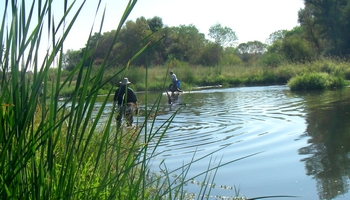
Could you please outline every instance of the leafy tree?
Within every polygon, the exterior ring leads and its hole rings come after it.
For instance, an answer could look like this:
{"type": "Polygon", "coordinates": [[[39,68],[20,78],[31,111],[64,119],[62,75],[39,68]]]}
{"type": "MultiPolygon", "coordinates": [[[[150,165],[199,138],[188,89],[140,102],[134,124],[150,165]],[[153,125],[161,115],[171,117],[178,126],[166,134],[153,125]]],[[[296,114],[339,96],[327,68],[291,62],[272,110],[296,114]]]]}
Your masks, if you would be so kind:
{"type": "Polygon", "coordinates": [[[313,46],[316,50],[318,54],[321,54],[323,49],[324,49],[324,45],[322,41],[322,36],[320,27],[321,26],[316,23],[311,10],[309,9],[303,9],[298,12],[298,20],[300,24],[303,29],[305,38],[309,41],[310,41],[313,46]]]}
{"type": "MultiPolygon", "coordinates": [[[[127,63],[132,56],[138,51],[140,47],[144,46],[145,44],[149,42],[149,40],[142,40],[145,38],[151,34],[152,34],[152,32],[149,28],[148,21],[143,17],[139,17],[141,18],[137,18],[135,22],[131,20],[127,21],[125,25],[121,30],[118,38],[113,50],[113,55],[118,55],[122,53],[123,52],[128,52],[120,59],[120,63],[123,64],[127,63]]],[[[146,61],[145,60],[145,56],[141,56],[132,64],[139,65],[144,65],[146,61]]]]}
{"type": "Polygon", "coordinates": [[[65,69],[70,71],[74,69],[77,64],[82,60],[82,51],[80,50],[76,50],[68,49],[64,55],[63,58],[63,65],[65,69]]]}
{"type": "Polygon", "coordinates": [[[157,16],[156,16],[152,18],[147,20],[149,27],[152,32],[155,32],[161,29],[162,27],[163,29],[163,23],[162,18],[161,18],[157,16]]]}
{"type": "Polygon", "coordinates": [[[250,58],[249,51],[249,47],[247,43],[240,43],[237,48],[237,50],[238,54],[242,61],[247,63],[248,62],[250,58]]]}
{"type": "Polygon", "coordinates": [[[280,41],[282,41],[284,38],[287,31],[288,30],[279,30],[277,31],[276,31],[270,34],[268,39],[266,40],[266,44],[268,45],[272,45],[274,43],[279,40],[280,41]]]}
{"type": "Polygon", "coordinates": [[[110,45],[113,43],[114,36],[116,31],[115,30],[111,30],[113,31],[105,32],[102,36],[98,33],[95,33],[92,38],[89,47],[91,48],[89,49],[94,49],[93,59],[95,60],[98,59],[104,59],[106,55],[110,45]]]}
{"type": "Polygon", "coordinates": [[[259,41],[255,40],[256,41],[248,41],[247,44],[249,48],[249,53],[254,54],[261,54],[265,52],[266,50],[267,45],[259,41]]]}
{"type": "MultiPolygon", "coordinates": [[[[112,51],[109,58],[105,58],[105,56],[110,46],[113,42],[116,30],[112,30],[103,34],[97,33],[91,36],[89,44],[88,43],[84,49],[95,52],[93,54],[94,63],[99,64],[105,59],[109,61],[115,60],[117,58],[115,65],[123,65],[128,62],[131,57],[139,50],[139,48],[147,43],[155,44],[162,37],[162,28],[163,26],[162,19],[158,17],[154,17],[151,19],[146,20],[143,16],[134,21],[130,20],[121,28],[119,36],[115,42],[114,42],[112,51]],[[146,41],[143,39],[147,37],[146,41]]],[[[149,62],[159,64],[165,60],[163,60],[164,56],[164,47],[158,44],[151,48],[147,51],[148,55],[149,62]]],[[[145,65],[146,59],[145,54],[138,57],[138,59],[134,61],[133,65],[145,65]]]]}
{"type": "Polygon", "coordinates": [[[153,50],[153,55],[152,62],[150,63],[157,65],[161,65],[165,63],[168,58],[168,54],[169,48],[172,42],[172,37],[171,28],[170,28],[166,26],[159,30],[157,34],[156,33],[157,44],[153,46],[154,52],[153,50]]]}
{"type": "Polygon", "coordinates": [[[280,54],[273,52],[267,52],[260,57],[258,62],[262,65],[270,66],[272,67],[276,67],[283,62],[284,58],[285,57],[281,54],[280,54]]]}
{"type": "Polygon", "coordinates": [[[314,50],[311,44],[304,37],[304,32],[302,27],[297,26],[290,30],[283,30],[277,31],[271,34],[268,41],[273,43],[267,47],[267,52],[260,58],[259,62],[262,64],[275,67],[279,64],[285,60],[295,62],[303,62],[312,59],[316,55],[314,50]]]}
{"type": "Polygon", "coordinates": [[[277,67],[280,63],[284,61],[284,55],[282,49],[283,42],[286,36],[287,30],[279,30],[270,34],[269,38],[266,40],[266,44],[268,45],[266,49],[267,50],[259,59],[259,63],[262,65],[277,67]]]}
{"type": "Polygon", "coordinates": [[[246,43],[242,43],[238,45],[237,50],[239,54],[239,55],[243,62],[247,62],[251,61],[256,60],[260,57],[260,55],[267,51],[266,50],[267,45],[259,41],[249,41],[246,43]]]}
{"type": "Polygon", "coordinates": [[[178,27],[172,27],[169,33],[169,38],[168,38],[170,46],[167,49],[167,54],[178,60],[183,61],[190,62],[194,62],[198,60],[199,52],[201,52],[207,40],[205,39],[205,35],[201,33],[199,33],[198,29],[193,25],[181,25],[178,27]]]}
{"type": "Polygon", "coordinates": [[[283,41],[285,40],[275,40],[272,44],[267,47],[267,53],[272,53],[283,54],[282,49],[283,41]]]}
{"type": "Polygon", "coordinates": [[[289,60],[295,62],[301,62],[310,60],[314,57],[314,53],[312,49],[310,47],[308,41],[302,38],[297,35],[291,35],[293,36],[286,37],[282,45],[282,50],[284,54],[285,57],[289,60]]]}
{"type": "Polygon", "coordinates": [[[350,53],[350,36],[349,38],[350,30],[350,0],[304,0],[305,7],[299,11],[299,21],[304,29],[307,35],[307,39],[312,42],[315,47],[320,49],[318,51],[322,49],[325,54],[338,55],[346,55],[350,53]]]}
{"type": "Polygon", "coordinates": [[[166,39],[164,38],[168,38],[169,34],[169,27],[164,27],[163,22],[161,17],[155,16],[155,17],[148,19],[147,20],[150,31],[151,29],[152,35],[148,38],[150,43],[151,45],[152,43],[152,48],[149,48],[147,55],[148,64],[158,65],[162,65],[166,60],[167,59],[166,48],[169,44],[168,44],[166,39]]]}
{"type": "MultiPolygon", "coordinates": [[[[283,34],[283,37],[275,37],[274,42],[267,47],[267,51],[260,57],[259,62],[263,65],[271,66],[273,67],[277,67],[280,63],[284,61],[284,54],[282,48],[285,34],[283,34]]],[[[270,37],[271,38],[271,34],[270,37]]],[[[271,41],[273,40],[269,40],[271,41]]]]}
{"type": "Polygon", "coordinates": [[[222,59],[221,62],[222,65],[227,65],[231,66],[234,65],[238,65],[242,63],[242,61],[237,55],[237,49],[233,47],[226,47],[224,50],[224,54],[222,59]]]}
{"type": "Polygon", "coordinates": [[[291,30],[289,30],[285,32],[285,37],[284,39],[288,37],[293,35],[297,35],[299,37],[303,37],[304,32],[302,28],[300,26],[296,26],[291,30]]]}
{"type": "Polygon", "coordinates": [[[215,43],[216,43],[224,47],[229,46],[233,46],[237,44],[238,37],[237,37],[235,33],[231,28],[227,27],[222,27],[221,24],[218,23],[210,27],[208,36],[214,39],[215,43]]]}
{"type": "Polygon", "coordinates": [[[223,57],[223,47],[216,43],[210,42],[204,48],[201,54],[199,61],[200,64],[208,66],[213,66],[218,65],[223,57]]]}
{"type": "Polygon", "coordinates": [[[91,37],[90,35],[90,39],[89,44],[87,44],[86,43],[85,48],[90,49],[96,48],[97,44],[99,43],[99,39],[102,37],[101,33],[95,32],[91,37]]]}
{"type": "MultiPolygon", "coordinates": [[[[82,52],[86,50],[94,52],[93,53],[91,58],[93,63],[94,62],[97,60],[99,62],[104,60],[108,50],[110,46],[113,42],[114,36],[116,31],[115,30],[111,30],[113,31],[106,32],[102,34],[100,33],[94,33],[90,38],[89,43],[86,44],[84,48],[82,48],[82,52]]],[[[90,59],[89,62],[91,61],[90,59]]]]}

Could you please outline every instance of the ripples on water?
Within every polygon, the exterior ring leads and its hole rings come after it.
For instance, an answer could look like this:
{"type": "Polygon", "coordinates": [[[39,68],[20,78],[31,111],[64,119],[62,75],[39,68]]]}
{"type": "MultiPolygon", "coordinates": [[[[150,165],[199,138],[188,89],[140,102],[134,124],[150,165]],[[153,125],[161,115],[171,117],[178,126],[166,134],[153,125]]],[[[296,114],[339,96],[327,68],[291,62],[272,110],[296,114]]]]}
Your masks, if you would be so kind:
{"type": "MultiPolygon", "coordinates": [[[[303,108],[302,99],[294,98],[286,98],[284,94],[285,90],[270,88],[267,91],[262,88],[247,88],[245,89],[228,89],[194,92],[190,94],[184,94],[187,105],[181,109],[180,113],[176,115],[159,149],[168,152],[167,155],[175,156],[179,154],[193,153],[197,149],[199,151],[210,148],[216,148],[222,146],[228,146],[242,142],[258,139],[263,136],[272,137],[267,135],[284,131],[288,132],[305,131],[305,125],[302,118],[303,114],[303,108]],[[303,128],[294,127],[295,123],[299,126],[300,121],[303,128]]],[[[256,144],[249,144],[250,148],[254,148],[270,141],[261,141],[256,144]]],[[[165,115],[157,119],[159,124],[169,117],[165,115]]]]}
{"type": "MultiPolygon", "coordinates": [[[[319,196],[316,184],[312,177],[306,175],[305,164],[300,161],[308,155],[299,155],[298,150],[308,145],[307,124],[306,119],[309,111],[305,99],[302,95],[290,92],[287,86],[270,86],[268,87],[251,87],[196,91],[180,95],[177,102],[186,102],[174,119],[157,149],[158,155],[153,162],[153,170],[158,171],[160,162],[165,158],[166,165],[171,169],[175,169],[188,162],[195,153],[195,157],[199,158],[224,147],[224,149],[214,154],[212,158],[216,158],[215,165],[222,159],[221,163],[229,162],[255,153],[262,152],[257,155],[235,162],[220,168],[215,179],[216,186],[211,193],[217,195],[236,196],[233,190],[224,190],[218,186],[239,187],[242,195],[246,195],[249,197],[271,195],[293,195],[300,196],[304,199],[317,199],[319,196]]],[[[205,171],[209,164],[209,157],[193,164],[188,177],[194,176],[200,172],[205,171]]],[[[167,120],[179,106],[175,104],[170,109],[164,104],[165,113],[157,118],[155,126],[159,126],[167,120]]],[[[193,184],[189,184],[187,190],[195,191],[200,188],[193,184]]]]}

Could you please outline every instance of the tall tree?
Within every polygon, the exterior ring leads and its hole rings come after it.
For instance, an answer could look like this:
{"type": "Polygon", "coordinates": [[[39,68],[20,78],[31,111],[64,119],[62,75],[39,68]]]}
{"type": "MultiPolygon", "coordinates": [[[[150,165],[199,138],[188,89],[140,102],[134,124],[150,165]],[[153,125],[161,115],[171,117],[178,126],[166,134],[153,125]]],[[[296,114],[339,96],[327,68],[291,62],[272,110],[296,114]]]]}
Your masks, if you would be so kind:
{"type": "Polygon", "coordinates": [[[326,54],[339,55],[346,55],[350,53],[350,40],[349,36],[350,32],[350,0],[304,0],[305,7],[299,13],[299,20],[301,24],[306,31],[308,35],[308,40],[311,40],[315,46],[320,48],[322,47],[319,41],[324,41],[325,43],[324,50],[326,54]]]}
{"type": "Polygon", "coordinates": [[[96,32],[93,36],[90,43],[90,48],[88,49],[95,48],[96,48],[94,52],[93,59],[95,60],[100,59],[100,60],[105,58],[106,55],[109,48],[108,47],[112,44],[114,36],[116,32],[115,30],[111,30],[113,31],[105,32],[102,36],[96,32]]]}
{"type": "MultiPolygon", "coordinates": [[[[131,20],[127,21],[125,25],[121,30],[119,36],[117,40],[117,44],[114,45],[114,54],[118,54],[118,52],[127,52],[121,60],[121,63],[126,63],[139,49],[140,48],[150,41],[148,40],[142,40],[152,33],[153,32],[149,29],[149,25],[147,21],[144,17],[139,17],[141,18],[137,18],[135,22],[131,20]]],[[[144,65],[145,63],[145,58],[146,57],[142,56],[132,64],[139,65],[144,65]]]]}
{"type": "Polygon", "coordinates": [[[161,29],[161,27],[162,29],[164,25],[163,24],[162,18],[161,18],[157,16],[156,16],[152,18],[147,20],[149,27],[152,32],[155,32],[161,29]]]}
{"type": "Polygon", "coordinates": [[[280,40],[281,42],[284,38],[287,31],[288,30],[280,30],[276,31],[270,34],[268,39],[266,40],[266,44],[268,45],[272,45],[275,41],[280,40]]]}
{"type": "Polygon", "coordinates": [[[237,49],[239,57],[241,58],[243,62],[249,62],[255,60],[257,60],[259,56],[265,52],[266,52],[266,49],[267,45],[259,41],[249,41],[246,43],[242,43],[238,45],[237,49]]]}
{"type": "Polygon", "coordinates": [[[199,60],[200,64],[208,66],[213,66],[218,65],[221,61],[223,57],[223,47],[216,43],[210,42],[207,44],[206,44],[202,52],[199,60]]]}
{"type": "Polygon", "coordinates": [[[168,55],[170,55],[175,58],[182,61],[191,62],[196,62],[198,59],[199,53],[203,49],[204,45],[206,42],[205,36],[204,34],[199,32],[197,28],[193,25],[181,25],[178,27],[172,27],[170,32],[170,36],[169,40],[171,40],[170,45],[167,49],[168,49],[168,55]]]}
{"type": "Polygon", "coordinates": [[[74,68],[82,59],[82,51],[80,50],[76,50],[68,49],[64,55],[63,58],[63,66],[65,69],[70,71],[74,69],[74,68]]]}
{"type": "MultiPolygon", "coordinates": [[[[319,25],[316,23],[315,18],[311,15],[313,15],[311,9],[303,9],[298,12],[298,20],[300,24],[304,31],[304,35],[307,40],[309,40],[316,50],[318,54],[321,54],[323,49],[322,41],[322,37],[319,25]]],[[[312,5],[308,6],[311,7],[311,6],[312,5]]]]}
{"type": "Polygon", "coordinates": [[[281,53],[282,52],[284,56],[284,57],[291,61],[298,62],[302,62],[311,60],[315,56],[315,52],[311,45],[309,41],[304,38],[303,35],[304,34],[303,30],[300,26],[296,26],[291,30],[286,32],[285,37],[282,43],[281,53]]]}
{"type": "Polygon", "coordinates": [[[236,45],[237,43],[238,38],[235,33],[231,28],[227,27],[222,27],[221,24],[218,23],[210,27],[208,36],[214,39],[215,43],[216,43],[224,47],[230,47],[236,45]]]}

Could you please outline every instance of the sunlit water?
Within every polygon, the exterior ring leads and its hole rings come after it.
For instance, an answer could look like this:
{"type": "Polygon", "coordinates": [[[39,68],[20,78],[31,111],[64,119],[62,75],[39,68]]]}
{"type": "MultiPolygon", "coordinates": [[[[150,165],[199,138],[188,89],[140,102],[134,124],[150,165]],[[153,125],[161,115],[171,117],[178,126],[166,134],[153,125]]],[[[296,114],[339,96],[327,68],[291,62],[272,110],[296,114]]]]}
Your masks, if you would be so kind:
{"type": "MultiPolygon", "coordinates": [[[[163,96],[154,126],[154,131],[164,123],[179,109],[177,113],[156,150],[157,156],[151,160],[151,170],[159,172],[166,167],[169,172],[189,163],[191,159],[198,159],[210,155],[193,163],[186,177],[190,178],[212,167],[227,163],[217,171],[213,182],[215,186],[211,188],[210,199],[215,199],[219,197],[232,197],[236,195],[234,188],[239,189],[239,195],[249,198],[280,195],[299,196],[295,199],[350,199],[349,189],[350,180],[350,88],[331,91],[321,91],[291,92],[287,86],[268,86],[264,87],[250,87],[202,90],[182,93],[174,100],[175,104],[169,107],[166,95],[163,96]]],[[[196,194],[200,191],[200,185],[209,181],[204,181],[204,176],[199,176],[186,185],[186,191],[196,194]]],[[[141,111],[145,109],[144,93],[138,94],[141,111]]],[[[157,95],[148,94],[148,106],[151,107],[157,95]]],[[[111,105],[107,105],[104,116],[108,116],[111,112],[111,105]]],[[[142,115],[134,120],[140,123],[144,121],[142,115]]],[[[175,176],[181,174],[181,169],[171,174],[175,176]]],[[[155,142],[149,144],[150,150],[155,146],[155,142]]],[[[277,199],[290,199],[288,198],[273,198],[277,199]]]]}
{"type": "MultiPolygon", "coordinates": [[[[210,166],[214,167],[219,164],[230,163],[219,168],[215,176],[215,185],[210,193],[211,198],[220,197],[235,197],[234,187],[240,190],[238,195],[250,198],[259,196],[284,195],[297,196],[301,199],[350,199],[349,191],[350,161],[350,88],[333,91],[291,92],[287,86],[269,86],[267,87],[249,87],[222,89],[214,89],[190,92],[179,95],[173,106],[168,107],[166,99],[161,105],[161,113],[157,118],[155,128],[163,123],[179,108],[178,112],[157,149],[158,156],[152,160],[152,170],[159,171],[164,168],[164,164],[160,165],[163,160],[168,170],[173,170],[187,164],[192,158],[197,159],[214,152],[213,154],[194,163],[187,174],[187,179],[205,170],[210,166]]],[[[200,176],[186,186],[187,191],[197,193],[204,177],[200,176]]],[[[174,172],[175,176],[181,172],[174,172]]],[[[151,148],[155,144],[149,144],[151,148]]]]}

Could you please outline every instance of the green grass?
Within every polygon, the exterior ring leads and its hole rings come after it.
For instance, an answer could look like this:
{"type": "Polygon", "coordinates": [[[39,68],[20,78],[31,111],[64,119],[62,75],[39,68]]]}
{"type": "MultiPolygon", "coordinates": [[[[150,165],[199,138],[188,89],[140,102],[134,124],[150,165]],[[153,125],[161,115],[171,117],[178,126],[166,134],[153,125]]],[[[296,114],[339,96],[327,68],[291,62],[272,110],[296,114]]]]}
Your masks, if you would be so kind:
{"type": "MultiPolygon", "coordinates": [[[[283,63],[276,67],[271,67],[255,65],[249,66],[242,65],[226,66],[205,67],[201,66],[190,66],[186,63],[181,62],[176,65],[169,63],[165,66],[151,66],[147,68],[132,66],[132,70],[129,70],[122,74],[116,76],[107,83],[107,88],[115,85],[125,76],[129,77],[136,91],[143,91],[147,90],[154,91],[164,91],[166,86],[170,84],[170,77],[168,73],[169,69],[173,70],[181,82],[181,89],[186,90],[191,90],[197,87],[204,86],[210,86],[221,85],[224,87],[228,87],[262,85],[286,84],[296,77],[299,77],[305,74],[320,73],[325,73],[330,75],[328,78],[332,77],[330,81],[335,83],[329,83],[323,87],[318,87],[321,89],[328,89],[334,87],[344,87],[343,80],[350,80],[350,63],[344,60],[332,58],[321,58],[318,60],[306,63],[283,63]],[[147,69],[147,80],[148,85],[146,90],[146,81],[144,75],[147,69]]],[[[110,72],[123,69],[115,67],[107,70],[110,72]]],[[[101,94],[106,94],[107,90],[100,91],[101,94]]],[[[68,90],[67,95],[73,92],[68,90]]],[[[309,88],[304,86],[303,90],[309,88]]]]}

